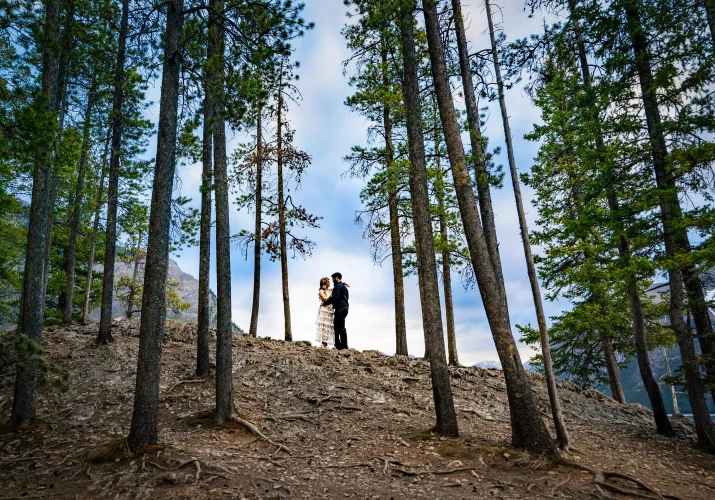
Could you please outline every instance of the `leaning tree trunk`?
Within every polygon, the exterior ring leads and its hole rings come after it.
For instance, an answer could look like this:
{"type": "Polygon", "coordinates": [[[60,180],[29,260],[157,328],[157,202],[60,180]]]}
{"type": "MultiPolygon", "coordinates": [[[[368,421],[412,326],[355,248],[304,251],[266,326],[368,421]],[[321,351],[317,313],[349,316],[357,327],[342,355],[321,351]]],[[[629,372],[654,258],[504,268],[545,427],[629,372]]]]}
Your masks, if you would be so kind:
{"type": "MultiPolygon", "coordinates": [[[[104,188],[105,179],[107,174],[107,161],[110,137],[108,134],[105,144],[104,152],[102,158],[102,164],[97,195],[95,202],[94,220],[89,252],[88,265],[83,301],[81,322],[84,326],[89,323],[89,306],[94,263],[95,259],[96,243],[99,227],[101,212],[101,208],[103,204],[104,188]]],[[[111,126],[109,131],[111,133],[111,126]]]]}
{"type": "MultiPolygon", "coordinates": [[[[41,341],[44,312],[44,264],[46,247],[48,244],[46,230],[47,222],[51,215],[49,211],[49,191],[50,191],[53,137],[56,130],[56,120],[57,106],[56,91],[59,67],[59,61],[55,43],[59,33],[60,2],[56,0],[47,0],[46,5],[45,22],[42,35],[42,75],[41,88],[44,99],[38,99],[41,131],[45,134],[44,144],[35,151],[32,193],[22,291],[21,316],[19,334],[24,334],[37,343],[41,341]]],[[[8,426],[14,427],[33,424],[36,417],[36,393],[37,361],[31,361],[17,367],[12,411],[8,426]]]]}
{"type": "Polygon", "coordinates": [[[551,438],[543,421],[513,337],[506,303],[493,267],[478,212],[466,164],[466,160],[448,76],[436,5],[434,0],[423,0],[423,8],[432,72],[453,178],[454,186],[473,267],[486,313],[504,373],[511,416],[512,444],[516,447],[523,447],[538,453],[554,451],[551,438]]]}
{"type": "Polygon", "coordinates": [[[262,194],[263,172],[262,120],[263,107],[261,102],[257,107],[256,140],[256,150],[255,207],[254,261],[254,275],[253,288],[252,309],[249,333],[253,338],[257,337],[257,332],[260,298],[261,266],[262,242],[262,209],[263,205],[262,194]]]}
{"type": "Polygon", "coordinates": [[[213,120],[212,101],[206,71],[205,75],[204,94],[205,92],[204,106],[202,160],[203,164],[201,194],[200,245],[198,308],[197,341],[197,360],[196,375],[201,378],[208,377],[210,369],[209,348],[210,306],[210,274],[212,207],[213,171],[212,162],[212,148],[213,120]]]}
{"type": "Polygon", "coordinates": [[[216,407],[215,418],[219,424],[231,418],[233,407],[232,333],[231,306],[230,229],[225,124],[224,111],[225,107],[224,80],[224,44],[225,36],[222,21],[224,5],[223,0],[211,0],[211,6],[209,24],[209,55],[213,59],[211,79],[214,96],[213,104],[214,116],[214,168],[216,199],[216,245],[218,310],[216,360],[216,407]]]}
{"type": "Polygon", "coordinates": [[[77,179],[74,196],[71,203],[72,209],[72,216],[70,226],[70,233],[67,254],[65,260],[66,281],[65,300],[63,311],[63,324],[72,324],[73,298],[74,290],[76,259],[76,248],[81,211],[82,201],[82,193],[84,185],[85,170],[89,153],[90,143],[91,121],[95,97],[94,82],[88,94],[83,127],[83,135],[80,160],[78,167],[77,179]]]}
{"type": "Polygon", "coordinates": [[[112,132],[107,200],[107,214],[101,303],[100,312],[100,324],[96,344],[106,344],[112,340],[111,329],[117,231],[117,219],[119,180],[120,159],[122,143],[122,111],[124,96],[126,45],[128,26],[129,0],[122,0],[122,15],[120,27],[117,58],[115,74],[112,113],[112,132]]]}
{"type": "Polygon", "coordinates": [[[439,286],[436,267],[435,250],[430,212],[418,76],[418,64],[415,46],[414,29],[414,19],[415,1],[404,1],[400,13],[400,26],[404,66],[403,93],[407,126],[410,164],[410,188],[413,212],[418,274],[425,344],[429,355],[436,419],[435,431],[445,436],[458,436],[458,428],[445,353],[439,295],[439,286]]]}
{"type": "MultiPolygon", "coordinates": [[[[394,164],[394,149],[392,135],[393,128],[390,105],[386,102],[383,106],[383,122],[385,138],[388,202],[390,229],[391,255],[393,276],[395,313],[396,337],[396,354],[408,356],[404,295],[404,284],[402,262],[402,255],[398,207],[398,182],[396,168],[394,164]]],[[[385,91],[390,85],[387,69],[388,61],[387,44],[383,34],[381,42],[382,82],[385,91]]]]}
{"type": "MultiPolygon", "coordinates": [[[[648,42],[642,25],[638,3],[633,0],[625,0],[623,4],[625,12],[628,32],[633,50],[635,67],[638,76],[653,160],[653,168],[657,186],[660,191],[659,200],[666,258],[671,261],[677,257],[681,250],[676,227],[681,214],[675,181],[667,163],[667,147],[657,101],[656,90],[647,46],[648,42]]],[[[670,293],[669,318],[680,348],[687,390],[695,422],[698,445],[711,453],[715,453],[715,431],[703,393],[703,382],[701,378],[693,339],[688,326],[684,320],[684,286],[682,268],[672,267],[668,269],[670,293]]]]}
{"type": "MultiPolygon", "coordinates": [[[[571,446],[561,407],[551,358],[549,337],[540,289],[531,246],[529,232],[522,199],[519,179],[516,167],[512,137],[505,99],[504,85],[489,0],[486,0],[486,10],[489,29],[493,62],[498,88],[498,94],[502,119],[513,190],[515,199],[524,253],[540,335],[540,340],[547,388],[559,447],[566,450],[571,446]]],[[[467,59],[462,65],[468,69],[468,60],[465,47],[464,54],[460,50],[460,57],[467,59]]],[[[460,0],[453,0],[453,4],[459,4],[460,0]]],[[[460,17],[458,25],[463,24],[460,17]]]]}
{"type": "Polygon", "coordinates": [[[480,128],[480,120],[477,102],[473,84],[473,78],[469,60],[468,46],[461,7],[461,0],[452,0],[453,13],[456,31],[460,66],[470,137],[479,205],[484,234],[495,276],[499,283],[499,287],[506,304],[506,293],[503,278],[494,215],[491,198],[489,176],[486,166],[486,161],[483,149],[483,141],[480,128]]]}
{"type": "Polygon", "coordinates": [[[626,401],[621,381],[618,364],[613,346],[612,338],[604,330],[599,333],[603,349],[606,367],[609,379],[609,385],[611,389],[613,399],[620,403],[625,403],[626,401]]]}
{"type": "Polygon", "coordinates": [[[167,0],[166,28],[164,39],[164,55],[154,180],[153,187],[143,293],[134,405],[130,432],[127,440],[129,448],[133,453],[138,453],[147,445],[157,443],[158,404],[162,349],[161,345],[165,330],[166,310],[166,290],[170,236],[172,193],[176,163],[179,79],[181,64],[181,40],[183,29],[183,0],[167,0]]]}
{"type": "Polygon", "coordinates": [[[282,285],[282,292],[284,316],[285,341],[293,341],[292,335],[288,278],[288,258],[287,254],[285,204],[283,166],[282,133],[283,124],[282,117],[283,97],[282,80],[279,87],[277,110],[277,174],[279,239],[282,285]]]}
{"type": "MultiPolygon", "coordinates": [[[[642,304],[638,291],[637,278],[629,268],[631,264],[631,256],[630,245],[626,236],[624,226],[619,215],[620,209],[615,186],[615,166],[606,163],[607,154],[600,116],[594,102],[591,102],[596,133],[595,143],[599,156],[599,162],[603,164],[607,173],[607,194],[609,209],[614,218],[618,235],[619,257],[623,268],[627,270],[625,281],[631,312],[637,360],[642,380],[650,401],[658,433],[668,436],[673,436],[675,432],[669,420],[660,389],[652,371],[646,343],[646,335],[642,304]]],[[[575,0],[569,0],[569,8],[578,51],[582,79],[587,92],[591,93],[590,98],[593,99],[592,90],[592,81],[588,62],[586,49],[576,12],[575,0]]]]}

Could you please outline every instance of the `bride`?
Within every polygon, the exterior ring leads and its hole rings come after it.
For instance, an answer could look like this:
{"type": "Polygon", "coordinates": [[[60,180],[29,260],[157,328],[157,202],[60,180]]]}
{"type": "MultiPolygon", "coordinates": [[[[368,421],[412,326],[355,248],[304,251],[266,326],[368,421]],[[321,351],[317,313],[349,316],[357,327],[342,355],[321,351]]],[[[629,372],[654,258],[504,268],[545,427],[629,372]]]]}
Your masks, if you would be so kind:
{"type": "MultiPolygon", "coordinates": [[[[320,303],[316,323],[317,327],[316,334],[316,341],[320,343],[326,348],[330,346],[334,346],[335,341],[334,318],[334,309],[332,304],[323,307],[322,303],[332,296],[332,288],[330,288],[330,279],[326,277],[320,279],[319,286],[319,297],[320,303]]],[[[348,288],[349,284],[345,283],[348,288]]]]}
{"type": "Polygon", "coordinates": [[[316,323],[317,327],[316,336],[316,341],[321,343],[323,347],[333,346],[335,341],[334,324],[334,310],[332,305],[323,306],[322,303],[332,295],[332,290],[330,287],[330,280],[326,277],[320,279],[318,296],[319,294],[320,303],[316,323]]]}

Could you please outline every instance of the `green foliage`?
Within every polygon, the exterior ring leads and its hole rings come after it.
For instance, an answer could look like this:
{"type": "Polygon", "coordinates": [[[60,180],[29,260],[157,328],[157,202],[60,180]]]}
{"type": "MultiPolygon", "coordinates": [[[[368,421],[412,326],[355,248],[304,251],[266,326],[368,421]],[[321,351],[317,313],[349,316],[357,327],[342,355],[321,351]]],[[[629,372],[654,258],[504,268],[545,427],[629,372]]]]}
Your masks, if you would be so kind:
{"type": "Polygon", "coordinates": [[[24,334],[12,332],[5,332],[0,334],[0,387],[5,387],[13,381],[16,372],[35,364],[37,371],[36,388],[51,387],[63,391],[67,389],[69,379],[67,371],[60,368],[50,363],[45,359],[41,345],[24,334]]]}

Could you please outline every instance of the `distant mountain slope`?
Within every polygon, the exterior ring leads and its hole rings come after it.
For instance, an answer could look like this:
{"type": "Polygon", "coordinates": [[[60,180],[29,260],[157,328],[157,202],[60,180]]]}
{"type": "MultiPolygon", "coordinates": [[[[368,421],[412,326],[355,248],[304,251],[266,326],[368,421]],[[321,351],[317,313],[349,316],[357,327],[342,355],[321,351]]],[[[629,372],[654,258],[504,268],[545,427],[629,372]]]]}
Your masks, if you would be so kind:
{"type": "MultiPolygon", "coordinates": [[[[189,308],[176,314],[171,311],[167,311],[167,319],[172,319],[184,322],[196,322],[198,318],[198,289],[199,281],[193,276],[183,271],[174,260],[169,259],[168,278],[179,282],[178,293],[182,300],[191,304],[189,308]]],[[[115,264],[115,280],[119,279],[123,276],[132,276],[133,272],[133,266],[117,260],[115,264]]],[[[216,321],[216,297],[214,293],[210,292],[209,304],[211,321],[210,326],[214,328],[216,321]]],[[[112,306],[112,317],[124,317],[125,313],[115,295],[112,306]]],[[[99,322],[100,316],[100,309],[96,308],[91,312],[89,317],[91,321],[99,322]]],[[[139,265],[139,273],[140,279],[143,279],[144,271],[144,263],[139,265]]],[[[102,268],[100,265],[97,269],[101,272],[102,268]]]]}

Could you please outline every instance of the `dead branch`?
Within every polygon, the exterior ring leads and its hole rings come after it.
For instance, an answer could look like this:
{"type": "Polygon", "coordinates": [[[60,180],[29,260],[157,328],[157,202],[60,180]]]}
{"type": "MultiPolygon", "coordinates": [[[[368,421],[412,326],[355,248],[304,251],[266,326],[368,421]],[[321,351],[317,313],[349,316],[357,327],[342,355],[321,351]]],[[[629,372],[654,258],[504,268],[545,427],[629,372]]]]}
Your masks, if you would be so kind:
{"type": "Polygon", "coordinates": [[[181,463],[181,464],[175,467],[165,467],[159,464],[154,462],[146,461],[146,464],[152,465],[162,470],[167,471],[172,471],[180,469],[188,465],[193,464],[199,460],[191,459],[181,463]]]}
{"type": "Polygon", "coordinates": [[[275,442],[266,436],[252,423],[237,416],[233,416],[233,420],[242,425],[248,430],[258,436],[265,441],[273,445],[278,447],[277,452],[282,450],[289,454],[291,454],[290,450],[285,446],[281,444],[275,442]]]}
{"type": "Polygon", "coordinates": [[[368,463],[356,463],[356,464],[334,465],[327,465],[319,466],[322,468],[351,468],[366,467],[373,468],[373,465],[368,463]]]}
{"type": "Polygon", "coordinates": [[[439,475],[443,475],[450,474],[458,472],[471,471],[475,469],[472,467],[465,467],[449,469],[445,470],[423,471],[413,471],[400,468],[396,467],[393,467],[392,470],[400,473],[406,476],[414,476],[430,474],[439,475]]]}
{"type": "Polygon", "coordinates": [[[183,380],[176,383],[168,389],[168,390],[164,393],[168,395],[170,393],[176,388],[181,385],[187,384],[191,384],[205,382],[205,380],[203,379],[192,379],[190,380],[183,380]]]}
{"type": "Polygon", "coordinates": [[[4,467],[11,464],[23,461],[26,461],[38,459],[40,457],[36,457],[32,456],[34,457],[23,457],[10,460],[0,464],[0,467],[4,467]]]}
{"type": "Polygon", "coordinates": [[[195,460],[194,463],[196,470],[195,478],[195,482],[198,483],[200,479],[201,472],[201,468],[200,463],[198,460],[195,460]]]}

